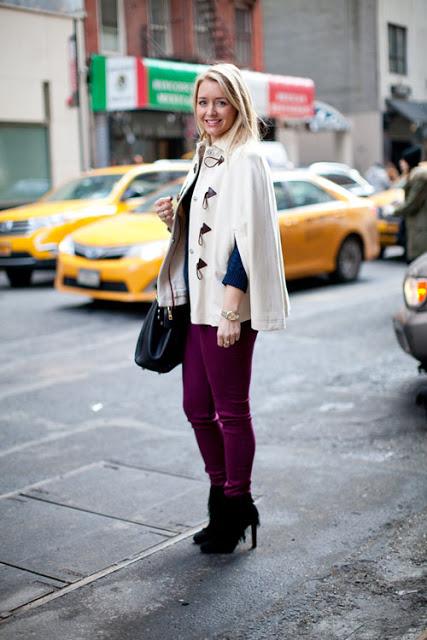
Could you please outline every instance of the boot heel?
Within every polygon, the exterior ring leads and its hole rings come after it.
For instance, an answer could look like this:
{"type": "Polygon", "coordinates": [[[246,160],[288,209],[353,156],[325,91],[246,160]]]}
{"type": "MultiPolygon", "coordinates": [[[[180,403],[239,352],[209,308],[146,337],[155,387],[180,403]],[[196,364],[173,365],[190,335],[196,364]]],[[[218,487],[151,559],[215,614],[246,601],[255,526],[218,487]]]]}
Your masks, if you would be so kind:
{"type": "Polygon", "coordinates": [[[257,525],[256,523],[252,523],[251,526],[252,544],[252,549],[256,548],[257,546],[257,525]]]}

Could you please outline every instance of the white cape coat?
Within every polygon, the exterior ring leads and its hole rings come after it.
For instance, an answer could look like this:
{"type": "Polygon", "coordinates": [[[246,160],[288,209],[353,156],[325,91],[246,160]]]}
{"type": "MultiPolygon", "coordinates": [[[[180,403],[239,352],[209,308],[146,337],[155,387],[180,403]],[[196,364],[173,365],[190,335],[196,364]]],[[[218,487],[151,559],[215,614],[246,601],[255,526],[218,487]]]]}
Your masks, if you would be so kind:
{"type": "Polygon", "coordinates": [[[228,149],[228,141],[225,135],[213,145],[199,143],[193,162],[179,197],[168,250],[158,277],[158,301],[160,306],[174,306],[191,300],[191,323],[218,326],[224,297],[223,279],[227,270],[228,261],[236,242],[248,279],[248,288],[240,307],[241,322],[250,319],[252,328],[256,330],[284,329],[289,306],[274,190],[269,167],[253,142],[240,145],[230,153],[228,149]],[[184,281],[184,260],[186,248],[187,218],[182,205],[183,198],[197,177],[197,181],[192,195],[188,236],[188,268],[189,292],[184,281]],[[210,229],[200,235],[201,227],[210,229]]]}

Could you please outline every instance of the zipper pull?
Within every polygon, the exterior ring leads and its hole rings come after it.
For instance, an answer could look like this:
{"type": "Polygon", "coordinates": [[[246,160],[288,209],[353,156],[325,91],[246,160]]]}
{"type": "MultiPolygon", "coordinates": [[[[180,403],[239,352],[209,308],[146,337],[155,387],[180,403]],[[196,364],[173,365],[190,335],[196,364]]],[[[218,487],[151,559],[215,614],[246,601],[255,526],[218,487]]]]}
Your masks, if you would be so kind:
{"type": "Polygon", "coordinates": [[[168,320],[171,321],[173,320],[172,308],[169,305],[167,308],[168,318],[168,320]]]}

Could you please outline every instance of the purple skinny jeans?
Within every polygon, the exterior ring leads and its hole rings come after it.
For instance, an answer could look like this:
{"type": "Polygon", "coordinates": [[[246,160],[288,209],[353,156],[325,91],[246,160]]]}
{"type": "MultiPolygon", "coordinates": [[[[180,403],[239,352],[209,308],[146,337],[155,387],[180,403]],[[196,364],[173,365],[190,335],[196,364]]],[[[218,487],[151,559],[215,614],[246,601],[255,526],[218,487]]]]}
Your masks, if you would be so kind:
{"type": "Polygon", "coordinates": [[[253,350],[257,334],[248,321],[242,323],[240,340],[232,346],[225,348],[217,346],[217,327],[190,324],[188,332],[183,364],[183,403],[185,413],[194,430],[197,442],[212,485],[224,487],[225,495],[230,496],[242,495],[250,491],[251,475],[255,450],[255,439],[250,412],[249,397],[253,350]]]}

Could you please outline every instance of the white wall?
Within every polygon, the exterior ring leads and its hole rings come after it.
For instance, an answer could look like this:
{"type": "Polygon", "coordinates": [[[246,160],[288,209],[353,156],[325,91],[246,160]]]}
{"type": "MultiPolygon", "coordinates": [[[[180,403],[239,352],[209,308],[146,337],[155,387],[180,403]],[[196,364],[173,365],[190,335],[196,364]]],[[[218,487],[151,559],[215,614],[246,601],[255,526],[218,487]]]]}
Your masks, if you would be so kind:
{"type": "Polygon", "coordinates": [[[291,159],[296,166],[305,166],[318,161],[322,161],[339,162],[352,165],[353,161],[351,132],[344,132],[326,131],[315,133],[300,128],[296,129],[279,129],[277,137],[285,146],[291,159]]]}
{"type": "Polygon", "coordinates": [[[412,90],[411,100],[427,100],[427,0],[378,0],[378,38],[380,94],[380,109],[384,109],[384,100],[391,97],[391,85],[401,83],[410,86],[412,90]],[[407,28],[407,48],[408,72],[407,76],[389,73],[388,48],[388,37],[387,26],[388,22],[407,28]]]}
{"type": "Polygon", "coordinates": [[[43,123],[45,119],[43,96],[43,82],[48,81],[50,85],[51,106],[50,135],[50,149],[52,181],[54,186],[80,172],[79,142],[77,109],[68,107],[66,102],[71,92],[69,73],[68,40],[73,31],[73,24],[71,18],[23,10],[0,7],[0,85],[2,89],[2,98],[0,102],[0,122],[31,123],[43,123]]]}
{"type": "Polygon", "coordinates": [[[375,162],[382,162],[383,156],[383,141],[382,114],[379,112],[369,112],[367,113],[358,113],[347,116],[350,121],[352,126],[353,154],[353,166],[363,173],[375,162]]]}

